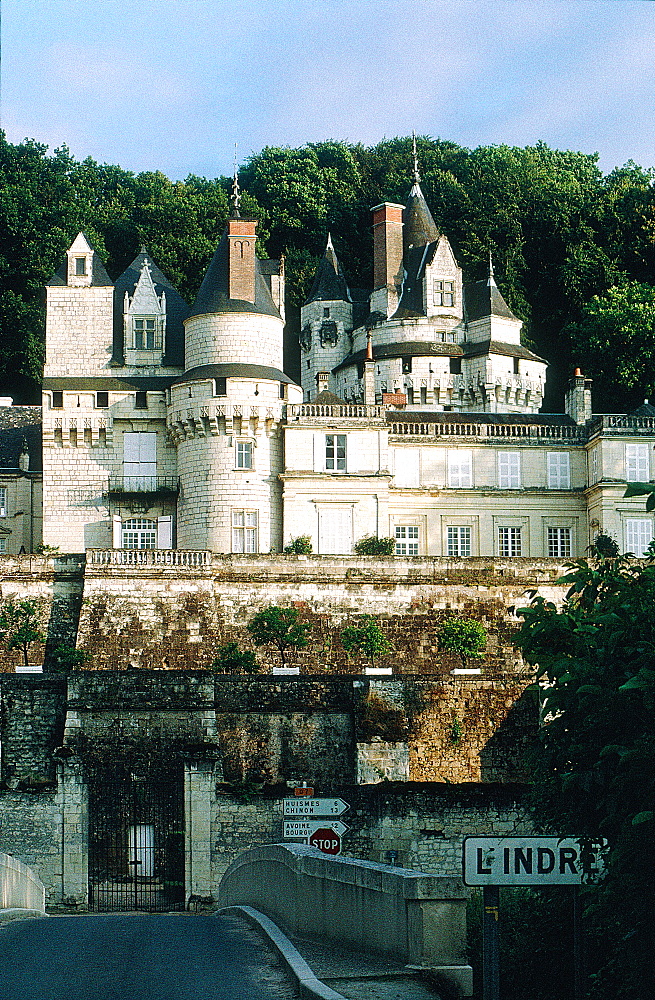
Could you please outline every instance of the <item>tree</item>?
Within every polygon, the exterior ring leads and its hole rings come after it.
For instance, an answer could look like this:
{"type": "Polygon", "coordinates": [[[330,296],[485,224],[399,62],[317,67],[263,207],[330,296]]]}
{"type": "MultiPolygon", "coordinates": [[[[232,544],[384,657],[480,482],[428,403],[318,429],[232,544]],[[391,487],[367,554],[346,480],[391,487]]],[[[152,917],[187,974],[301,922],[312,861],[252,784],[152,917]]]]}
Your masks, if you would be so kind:
{"type": "Polygon", "coordinates": [[[232,642],[218,647],[218,654],[212,662],[211,669],[222,674],[253,674],[257,672],[258,665],[253,651],[241,650],[237,643],[232,642]]]}
{"type": "Polygon", "coordinates": [[[286,667],[286,650],[304,648],[307,644],[307,639],[310,625],[299,620],[299,611],[292,607],[283,608],[272,604],[258,612],[248,624],[247,629],[256,645],[260,646],[269,645],[275,646],[279,650],[282,668],[286,667]]]}
{"type": "Polygon", "coordinates": [[[486,647],[487,635],[485,628],[478,622],[472,619],[464,617],[453,617],[443,622],[440,626],[437,633],[440,650],[457,654],[461,657],[463,667],[465,667],[469,658],[482,659],[486,647]]]}
{"type": "Polygon", "coordinates": [[[655,561],[619,556],[575,561],[563,581],[571,585],[562,608],[535,595],[530,606],[519,611],[524,620],[516,640],[528,662],[537,665],[537,678],[543,683],[544,715],[549,721],[541,728],[533,765],[534,782],[533,807],[537,824],[553,832],[608,839],[605,875],[598,889],[587,889],[588,918],[599,942],[593,997],[649,996],[654,978],[652,941],[649,945],[652,916],[653,829],[655,792],[655,615],[655,561]]]}
{"type": "Polygon", "coordinates": [[[312,553],[313,547],[310,536],[306,535],[301,535],[292,539],[289,545],[285,546],[284,551],[285,554],[291,554],[308,555],[312,553]]]}
{"type": "Polygon", "coordinates": [[[28,600],[23,600],[18,602],[6,601],[0,609],[0,637],[5,643],[8,650],[21,649],[23,653],[23,661],[25,666],[29,666],[28,651],[31,644],[38,641],[43,642],[45,638],[40,626],[40,617],[35,603],[28,600]]]}
{"type": "Polygon", "coordinates": [[[374,617],[370,615],[362,615],[359,626],[349,626],[342,630],[340,638],[343,646],[348,652],[354,652],[368,656],[372,668],[378,658],[392,652],[393,648],[392,644],[386,637],[374,617]]]}
{"type": "Polygon", "coordinates": [[[367,535],[358,540],[354,547],[355,554],[378,556],[389,556],[394,554],[396,545],[395,539],[388,537],[384,537],[380,538],[374,535],[367,535]]]}

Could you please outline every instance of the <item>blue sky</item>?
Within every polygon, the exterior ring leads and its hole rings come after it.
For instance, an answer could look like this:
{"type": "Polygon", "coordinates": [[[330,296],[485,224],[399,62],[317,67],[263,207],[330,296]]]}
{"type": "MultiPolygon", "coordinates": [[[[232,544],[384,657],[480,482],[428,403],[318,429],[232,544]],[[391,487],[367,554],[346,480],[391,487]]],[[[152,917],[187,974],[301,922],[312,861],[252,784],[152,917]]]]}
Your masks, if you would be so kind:
{"type": "Polygon", "coordinates": [[[30,136],[53,148],[66,142],[76,157],[117,164],[134,171],[158,169],[175,179],[194,173],[209,177],[231,172],[236,141],[240,161],[267,145],[295,146],[328,138],[372,144],[383,138],[416,132],[474,147],[483,144],[532,144],[541,138],[553,147],[598,152],[604,172],[631,159],[645,166],[655,165],[655,3],[650,0],[528,0],[299,0],[4,0],[2,7],[2,123],[12,143],[30,136]]]}

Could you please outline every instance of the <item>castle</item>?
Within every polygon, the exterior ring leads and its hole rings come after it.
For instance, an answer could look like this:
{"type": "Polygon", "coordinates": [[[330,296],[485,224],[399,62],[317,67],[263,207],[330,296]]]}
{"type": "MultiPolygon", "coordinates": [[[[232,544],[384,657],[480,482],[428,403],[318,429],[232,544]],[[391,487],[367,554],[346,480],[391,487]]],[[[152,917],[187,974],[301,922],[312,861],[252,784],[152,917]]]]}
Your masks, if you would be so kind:
{"type": "Polygon", "coordinates": [[[373,208],[373,289],[366,301],[352,297],[330,237],[300,318],[301,388],[283,371],[284,263],[255,256],[256,222],[239,215],[238,200],[191,309],[143,249],[115,283],[81,232],[47,287],[46,352],[43,389],[43,469],[39,464],[36,409],[0,407],[14,437],[0,477],[0,552],[31,551],[40,541],[63,552],[106,551],[117,561],[138,549],[252,554],[280,551],[296,536],[309,535],[315,554],[349,554],[363,536],[393,537],[400,556],[577,557],[601,531],[615,537],[621,549],[642,554],[653,537],[653,518],[640,499],[624,499],[625,483],[652,479],[655,409],[647,403],[631,414],[592,414],[590,382],[578,370],[572,379],[564,414],[541,413],[547,363],[521,344],[521,324],[502,297],[490,262],[487,280],[465,284],[446,235],[439,232],[423,195],[417,168],[406,205],[384,203],[373,208]]]}

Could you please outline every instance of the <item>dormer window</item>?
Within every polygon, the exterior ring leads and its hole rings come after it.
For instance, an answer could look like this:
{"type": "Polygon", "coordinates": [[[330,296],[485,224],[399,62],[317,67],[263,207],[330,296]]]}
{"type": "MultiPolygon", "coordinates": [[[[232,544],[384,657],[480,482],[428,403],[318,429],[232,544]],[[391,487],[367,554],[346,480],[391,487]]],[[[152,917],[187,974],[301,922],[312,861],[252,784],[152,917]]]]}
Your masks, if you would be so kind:
{"type": "Polygon", "coordinates": [[[154,317],[152,318],[134,318],[133,322],[134,326],[133,330],[134,334],[134,350],[154,350],[156,346],[156,322],[154,317]]]}
{"type": "Polygon", "coordinates": [[[439,279],[434,281],[433,291],[434,301],[434,305],[440,305],[446,307],[453,307],[455,303],[455,285],[454,281],[443,280],[439,279]]]}
{"type": "Polygon", "coordinates": [[[124,298],[124,332],[127,364],[148,365],[154,364],[152,357],[144,357],[145,352],[163,352],[165,341],[166,307],[165,291],[158,295],[152,277],[148,260],[144,258],[141,267],[141,271],[132,296],[126,290],[124,298]]]}
{"type": "Polygon", "coordinates": [[[87,274],[86,261],[86,257],[75,257],[74,261],[75,267],[75,276],[84,276],[87,274]]]}

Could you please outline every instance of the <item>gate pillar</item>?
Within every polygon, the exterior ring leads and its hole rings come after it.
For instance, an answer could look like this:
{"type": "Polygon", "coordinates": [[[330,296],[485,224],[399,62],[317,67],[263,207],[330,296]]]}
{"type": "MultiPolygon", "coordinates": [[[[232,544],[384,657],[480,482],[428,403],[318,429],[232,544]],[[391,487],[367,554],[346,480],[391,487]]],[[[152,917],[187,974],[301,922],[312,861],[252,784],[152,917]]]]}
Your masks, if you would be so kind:
{"type": "Polygon", "coordinates": [[[184,769],[185,799],[185,821],[186,831],[185,846],[186,888],[187,900],[192,896],[212,896],[211,859],[211,808],[215,795],[214,761],[197,761],[192,763],[186,763],[184,769]]]}
{"type": "Polygon", "coordinates": [[[67,760],[59,765],[58,786],[60,813],[61,883],[62,902],[85,906],[88,900],[88,788],[83,776],[82,767],[79,761],[67,760]]]}

